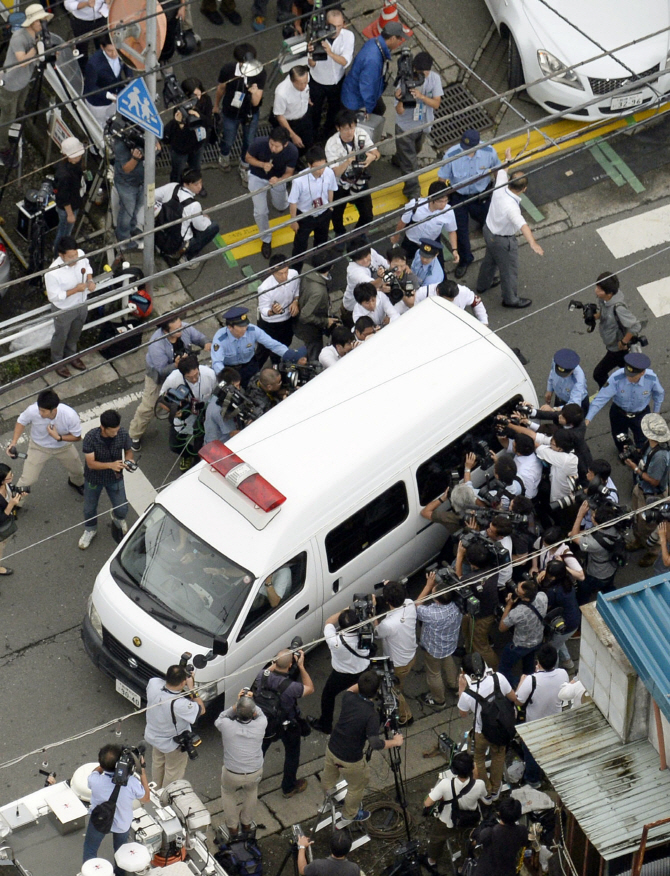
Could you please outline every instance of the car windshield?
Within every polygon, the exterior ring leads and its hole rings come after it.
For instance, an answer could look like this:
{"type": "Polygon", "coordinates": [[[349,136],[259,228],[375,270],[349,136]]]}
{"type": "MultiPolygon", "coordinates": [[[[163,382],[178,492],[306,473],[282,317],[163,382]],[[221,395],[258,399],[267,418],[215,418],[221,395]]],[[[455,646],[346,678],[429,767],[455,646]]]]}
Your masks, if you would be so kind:
{"type": "Polygon", "coordinates": [[[120,566],[133,584],[149,593],[174,613],[176,618],[195,625],[213,636],[221,637],[226,635],[242,607],[254,580],[254,576],[211,547],[185,528],[159,505],[155,505],[134,532],[118,556],[120,566]]]}

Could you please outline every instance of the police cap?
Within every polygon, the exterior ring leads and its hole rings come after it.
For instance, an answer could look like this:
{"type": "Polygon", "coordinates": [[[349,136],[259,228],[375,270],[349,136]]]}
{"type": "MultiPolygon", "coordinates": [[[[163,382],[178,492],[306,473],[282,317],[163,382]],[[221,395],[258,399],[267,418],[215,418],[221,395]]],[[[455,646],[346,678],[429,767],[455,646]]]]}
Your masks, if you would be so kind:
{"type": "Polygon", "coordinates": [[[651,361],[645,354],[630,352],[624,358],[626,373],[633,374],[641,373],[650,367],[651,361]]]}
{"type": "Polygon", "coordinates": [[[562,375],[570,374],[580,363],[580,356],[574,351],[567,348],[563,348],[554,353],[554,363],[556,372],[562,375]]]}
{"type": "Polygon", "coordinates": [[[236,306],[231,308],[223,314],[227,326],[236,325],[249,325],[248,316],[248,308],[240,306],[236,306]]]}
{"type": "Polygon", "coordinates": [[[465,149],[478,145],[480,142],[480,134],[477,130],[473,129],[467,129],[463,134],[461,140],[461,146],[465,149]]]}
{"type": "Polygon", "coordinates": [[[439,243],[432,239],[426,238],[421,238],[419,250],[422,255],[433,257],[437,256],[442,251],[442,247],[439,243]]]}

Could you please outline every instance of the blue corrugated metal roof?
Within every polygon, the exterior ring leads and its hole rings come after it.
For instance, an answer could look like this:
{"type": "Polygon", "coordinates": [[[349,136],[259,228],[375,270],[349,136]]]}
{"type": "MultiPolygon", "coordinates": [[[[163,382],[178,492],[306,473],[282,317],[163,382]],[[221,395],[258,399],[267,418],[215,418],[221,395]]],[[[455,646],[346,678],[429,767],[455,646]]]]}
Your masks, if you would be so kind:
{"type": "Polygon", "coordinates": [[[635,584],[623,587],[608,595],[598,594],[597,609],[613,633],[617,641],[668,721],[670,721],[670,575],[663,574],[635,584]]]}

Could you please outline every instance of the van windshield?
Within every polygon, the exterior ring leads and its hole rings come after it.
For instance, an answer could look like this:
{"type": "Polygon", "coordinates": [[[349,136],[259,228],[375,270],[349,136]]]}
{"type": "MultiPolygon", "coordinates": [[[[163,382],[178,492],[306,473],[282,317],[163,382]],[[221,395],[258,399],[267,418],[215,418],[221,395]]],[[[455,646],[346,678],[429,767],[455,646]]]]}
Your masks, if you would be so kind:
{"type": "Polygon", "coordinates": [[[254,579],[253,575],[211,547],[181,525],[159,505],[154,505],[118,555],[120,566],[133,584],[151,594],[174,613],[175,617],[195,625],[213,636],[225,636],[234,622],[248,595],[254,579]]]}

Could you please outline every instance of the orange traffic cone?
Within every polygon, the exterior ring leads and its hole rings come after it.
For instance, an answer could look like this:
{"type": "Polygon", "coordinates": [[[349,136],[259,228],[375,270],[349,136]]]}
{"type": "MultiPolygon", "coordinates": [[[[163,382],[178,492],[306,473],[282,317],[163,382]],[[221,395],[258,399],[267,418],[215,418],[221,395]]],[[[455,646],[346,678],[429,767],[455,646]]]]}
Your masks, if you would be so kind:
{"type": "MultiPolygon", "coordinates": [[[[368,39],[378,37],[384,26],[394,21],[400,21],[398,14],[397,7],[392,3],[385,5],[379,18],[366,27],[362,32],[364,37],[368,39]]],[[[412,36],[413,32],[410,28],[403,24],[403,28],[407,37],[412,36]]]]}

